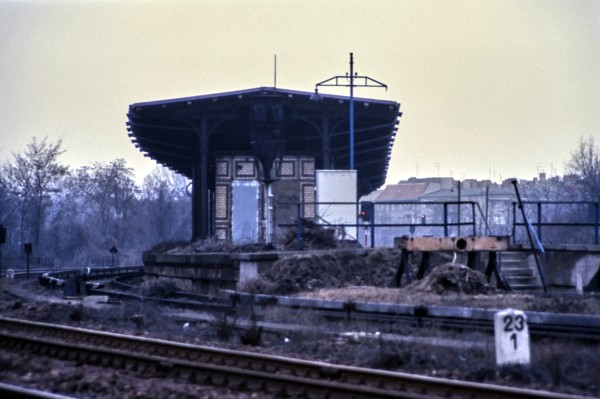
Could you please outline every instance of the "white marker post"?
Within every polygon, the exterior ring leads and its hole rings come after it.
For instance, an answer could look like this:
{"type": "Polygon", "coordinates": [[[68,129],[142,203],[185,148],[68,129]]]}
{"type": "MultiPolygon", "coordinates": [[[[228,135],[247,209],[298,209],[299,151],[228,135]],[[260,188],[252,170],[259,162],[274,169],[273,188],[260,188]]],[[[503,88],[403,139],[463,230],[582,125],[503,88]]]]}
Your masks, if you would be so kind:
{"type": "Polygon", "coordinates": [[[576,290],[577,294],[583,294],[583,283],[582,276],[581,274],[577,274],[576,277],[576,290]]]}
{"type": "Polygon", "coordinates": [[[523,311],[509,309],[494,313],[495,346],[496,350],[496,362],[497,366],[513,364],[529,365],[530,361],[530,352],[529,335],[526,315],[523,311]]]}

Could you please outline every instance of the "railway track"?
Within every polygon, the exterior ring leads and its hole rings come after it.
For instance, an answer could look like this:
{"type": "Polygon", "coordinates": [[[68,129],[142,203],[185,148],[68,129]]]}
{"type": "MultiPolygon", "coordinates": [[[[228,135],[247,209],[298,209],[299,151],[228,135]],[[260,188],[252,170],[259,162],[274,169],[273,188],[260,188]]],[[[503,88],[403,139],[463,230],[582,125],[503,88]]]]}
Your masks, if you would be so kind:
{"type": "Polygon", "coordinates": [[[10,384],[0,383],[0,393],[3,397],[7,398],[20,399],[34,399],[32,398],[41,399],[75,399],[68,396],[50,393],[34,389],[26,388],[18,385],[10,384]]]}
{"type": "Polygon", "coordinates": [[[261,391],[277,397],[327,398],[481,398],[583,398],[582,396],[564,395],[543,391],[505,387],[496,385],[468,382],[346,366],[195,345],[155,339],[110,333],[0,317],[0,346],[6,350],[31,351],[37,355],[70,360],[102,367],[143,371],[147,370],[160,371],[168,378],[211,385],[226,386],[244,391],[261,391]]]}
{"type": "MultiPolygon", "coordinates": [[[[145,297],[127,292],[133,288],[120,280],[142,275],[142,267],[113,267],[62,271],[41,274],[40,283],[49,287],[64,284],[65,279],[85,275],[90,279],[88,293],[93,294],[108,295],[115,298],[130,299],[141,299],[164,305],[181,308],[226,311],[240,304],[248,304],[256,307],[277,306],[315,311],[328,318],[362,320],[370,322],[404,322],[419,325],[429,324],[439,328],[455,328],[462,329],[466,327],[483,331],[493,331],[493,317],[496,310],[481,309],[468,307],[424,306],[355,302],[351,301],[315,300],[301,298],[239,293],[234,291],[223,291],[219,297],[213,297],[184,293],[177,293],[177,298],[159,298],[145,297]],[[117,289],[113,290],[95,286],[94,280],[110,281],[117,289]]],[[[594,341],[600,340],[600,316],[571,314],[559,314],[527,311],[530,334],[534,337],[549,337],[579,339],[594,341]]]]}
{"type": "MultiPolygon", "coordinates": [[[[324,318],[332,320],[360,321],[383,324],[387,323],[411,325],[430,328],[485,331],[493,334],[493,319],[495,310],[460,307],[438,306],[422,306],[330,300],[318,300],[294,297],[283,297],[255,294],[246,294],[233,291],[223,291],[220,297],[209,297],[205,295],[184,294],[176,298],[155,298],[143,297],[123,291],[101,288],[90,290],[90,293],[109,296],[114,298],[150,301],[175,308],[186,308],[192,310],[230,311],[240,306],[250,306],[256,309],[276,306],[293,309],[303,309],[315,312],[324,318]]],[[[600,315],[560,314],[527,311],[530,334],[535,338],[549,337],[584,340],[594,342],[600,340],[600,315]]]]}

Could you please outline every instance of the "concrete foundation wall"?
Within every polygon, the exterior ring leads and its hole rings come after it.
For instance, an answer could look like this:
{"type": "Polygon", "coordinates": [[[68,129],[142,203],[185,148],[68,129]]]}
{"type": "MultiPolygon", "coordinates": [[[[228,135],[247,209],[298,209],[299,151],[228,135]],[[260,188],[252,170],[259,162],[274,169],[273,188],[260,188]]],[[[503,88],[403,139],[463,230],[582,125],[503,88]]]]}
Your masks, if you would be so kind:
{"type": "MultiPolygon", "coordinates": [[[[144,254],[144,286],[148,287],[160,281],[173,281],[180,290],[217,296],[220,289],[235,290],[269,270],[274,263],[283,256],[293,256],[294,252],[256,252],[258,253],[204,254],[166,254],[160,255],[144,254]]],[[[586,290],[599,291],[598,276],[600,265],[600,251],[592,250],[558,250],[546,249],[546,277],[545,282],[548,287],[568,287],[575,288],[577,284],[577,276],[579,275],[586,290]]],[[[532,270],[537,268],[533,254],[529,253],[527,260],[532,270]]],[[[466,252],[459,252],[457,262],[467,264],[466,252]]],[[[485,265],[487,261],[485,251],[481,255],[480,263],[485,265]]]]}
{"type": "Polygon", "coordinates": [[[178,290],[211,295],[217,295],[220,289],[235,289],[239,275],[238,265],[226,254],[158,255],[145,254],[143,258],[144,266],[144,286],[148,287],[160,281],[170,281],[176,284],[178,290]]]}
{"type": "Polygon", "coordinates": [[[234,290],[268,270],[279,257],[277,252],[266,252],[264,253],[252,253],[173,255],[172,254],[160,255],[145,254],[143,258],[144,264],[144,287],[149,287],[159,282],[169,281],[175,283],[178,290],[217,296],[220,289],[234,290]]]}
{"type": "MultiPolygon", "coordinates": [[[[596,252],[564,251],[558,251],[546,250],[546,284],[549,286],[555,286],[576,287],[577,275],[580,275],[583,283],[583,287],[587,287],[598,283],[593,281],[600,268],[600,253],[596,252]]],[[[531,267],[537,268],[533,254],[529,254],[528,260],[531,267]]]]}
{"type": "Polygon", "coordinates": [[[277,252],[266,252],[264,253],[252,253],[232,254],[232,258],[238,266],[239,271],[238,288],[244,284],[259,277],[262,274],[268,271],[275,261],[279,259],[279,256],[277,252]]]}

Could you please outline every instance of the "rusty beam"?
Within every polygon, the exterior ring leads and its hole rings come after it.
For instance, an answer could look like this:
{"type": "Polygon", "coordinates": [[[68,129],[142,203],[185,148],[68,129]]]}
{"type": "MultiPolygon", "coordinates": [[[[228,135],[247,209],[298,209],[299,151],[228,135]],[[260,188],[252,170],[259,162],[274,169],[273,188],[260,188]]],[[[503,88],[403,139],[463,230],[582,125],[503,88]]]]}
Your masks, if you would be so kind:
{"type": "Polygon", "coordinates": [[[402,249],[410,252],[417,251],[458,251],[462,252],[481,251],[504,251],[508,250],[509,242],[509,237],[505,236],[476,236],[454,237],[412,237],[404,236],[394,238],[394,247],[402,249]]]}

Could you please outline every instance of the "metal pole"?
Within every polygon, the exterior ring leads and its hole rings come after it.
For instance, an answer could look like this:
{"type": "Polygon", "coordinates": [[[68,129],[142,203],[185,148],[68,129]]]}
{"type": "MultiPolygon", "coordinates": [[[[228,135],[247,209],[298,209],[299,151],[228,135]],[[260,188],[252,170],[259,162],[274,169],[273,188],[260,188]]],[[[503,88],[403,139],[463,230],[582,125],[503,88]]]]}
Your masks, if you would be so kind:
{"type": "Polygon", "coordinates": [[[296,236],[296,250],[302,250],[302,230],[301,209],[302,203],[298,203],[297,206],[297,222],[296,229],[297,227],[296,236]]]}
{"type": "Polygon", "coordinates": [[[475,204],[473,203],[471,203],[472,215],[472,219],[473,225],[472,229],[474,237],[476,234],[477,236],[476,225],[476,221],[475,204]]]}
{"type": "Polygon", "coordinates": [[[447,237],[448,237],[448,203],[444,203],[443,208],[443,215],[444,221],[443,219],[444,225],[444,236],[447,237]]]}
{"type": "Polygon", "coordinates": [[[541,242],[542,239],[542,206],[541,202],[538,202],[537,205],[537,231],[538,237],[541,242]]]}
{"type": "Polygon", "coordinates": [[[265,184],[266,198],[265,203],[266,201],[266,224],[265,228],[266,240],[266,245],[268,246],[272,244],[272,213],[271,194],[272,196],[271,189],[271,184],[265,184]]]}
{"type": "Polygon", "coordinates": [[[484,218],[486,226],[489,226],[490,222],[489,221],[489,186],[490,185],[486,186],[485,203],[485,214],[484,218]]]}
{"type": "Polygon", "coordinates": [[[513,201],[512,206],[513,217],[512,234],[512,238],[513,242],[516,241],[516,226],[517,222],[516,213],[516,202],[513,201]]]}
{"type": "Polygon", "coordinates": [[[534,240],[535,231],[532,226],[527,217],[520,195],[517,185],[517,180],[513,180],[512,183],[514,186],[517,198],[518,204],[522,214],[522,217],[526,225],[526,228],[531,247],[532,253],[534,257],[537,267],[544,292],[547,292],[545,281],[545,273],[546,267],[545,256],[545,252],[543,246],[536,235],[534,240]],[[536,243],[541,256],[541,264],[540,264],[535,247],[536,243]]]}
{"type": "Polygon", "coordinates": [[[199,195],[200,203],[195,205],[200,205],[200,212],[198,220],[200,224],[199,229],[200,238],[207,238],[210,233],[208,230],[208,218],[209,214],[208,203],[208,138],[208,121],[206,116],[203,116],[201,122],[201,128],[199,140],[200,148],[199,147],[200,157],[200,191],[199,195]]]}
{"type": "Polygon", "coordinates": [[[595,237],[594,241],[595,245],[598,245],[599,239],[599,230],[598,226],[599,218],[599,203],[597,202],[595,202],[595,221],[594,225],[595,237]]]}
{"type": "Polygon", "coordinates": [[[370,244],[371,248],[374,248],[375,246],[375,221],[374,202],[372,206],[371,217],[370,235],[370,239],[371,243],[370,244]]]}
{"type": "Polygon", "coordinates": [[[387,85],[377,81],[367,76],[356,76],[354,72],[353,62],[353,53],[350,53],[350,74],[346,73],[346,76],[336,76],[318,83],[315,86],[315,94],[310,97],[311,101],[321,101],[318,92],[318,86],[339,86],[350,87],[349,116],[349,145],[350,149],[349,154],[349,170],[355,170],[354,159],[354,95],[353,93],[355,85],[355,79],[364,79],[364,83],[359,83],[359,87],[383,87],[387,89],[387,85]],[[343,84],[339,82],[349,81],[349,84],[343,84]]]}
{"type": "Polygon", "coordinates": [[[350,122],[349,120],[350,126],[350,165],[349,169],[354,171],[354,111],[353,90],[354,86],[353,82],[354,78],[353,65],[353,53],[350,53],[350,103],[349,107],[350,111],[350,122]]]}
{"type": "Polygon", "coordinates": [[[460,236],[461,234],[461,183],[459,179],[458,184],[458,200],[457,211],[458,227],[458,231],[457,236],[460,236]]]}
{"type": "Polygon", "coordinates": [[[322,115],[322,120],[321,124],[322,136],[321,142],[322,144],[322,151],[323,165],[324,169],[332,169],[331,154],[331,136],[329,126],[329,114],[327,108],[323,106],[322,115]]]}

